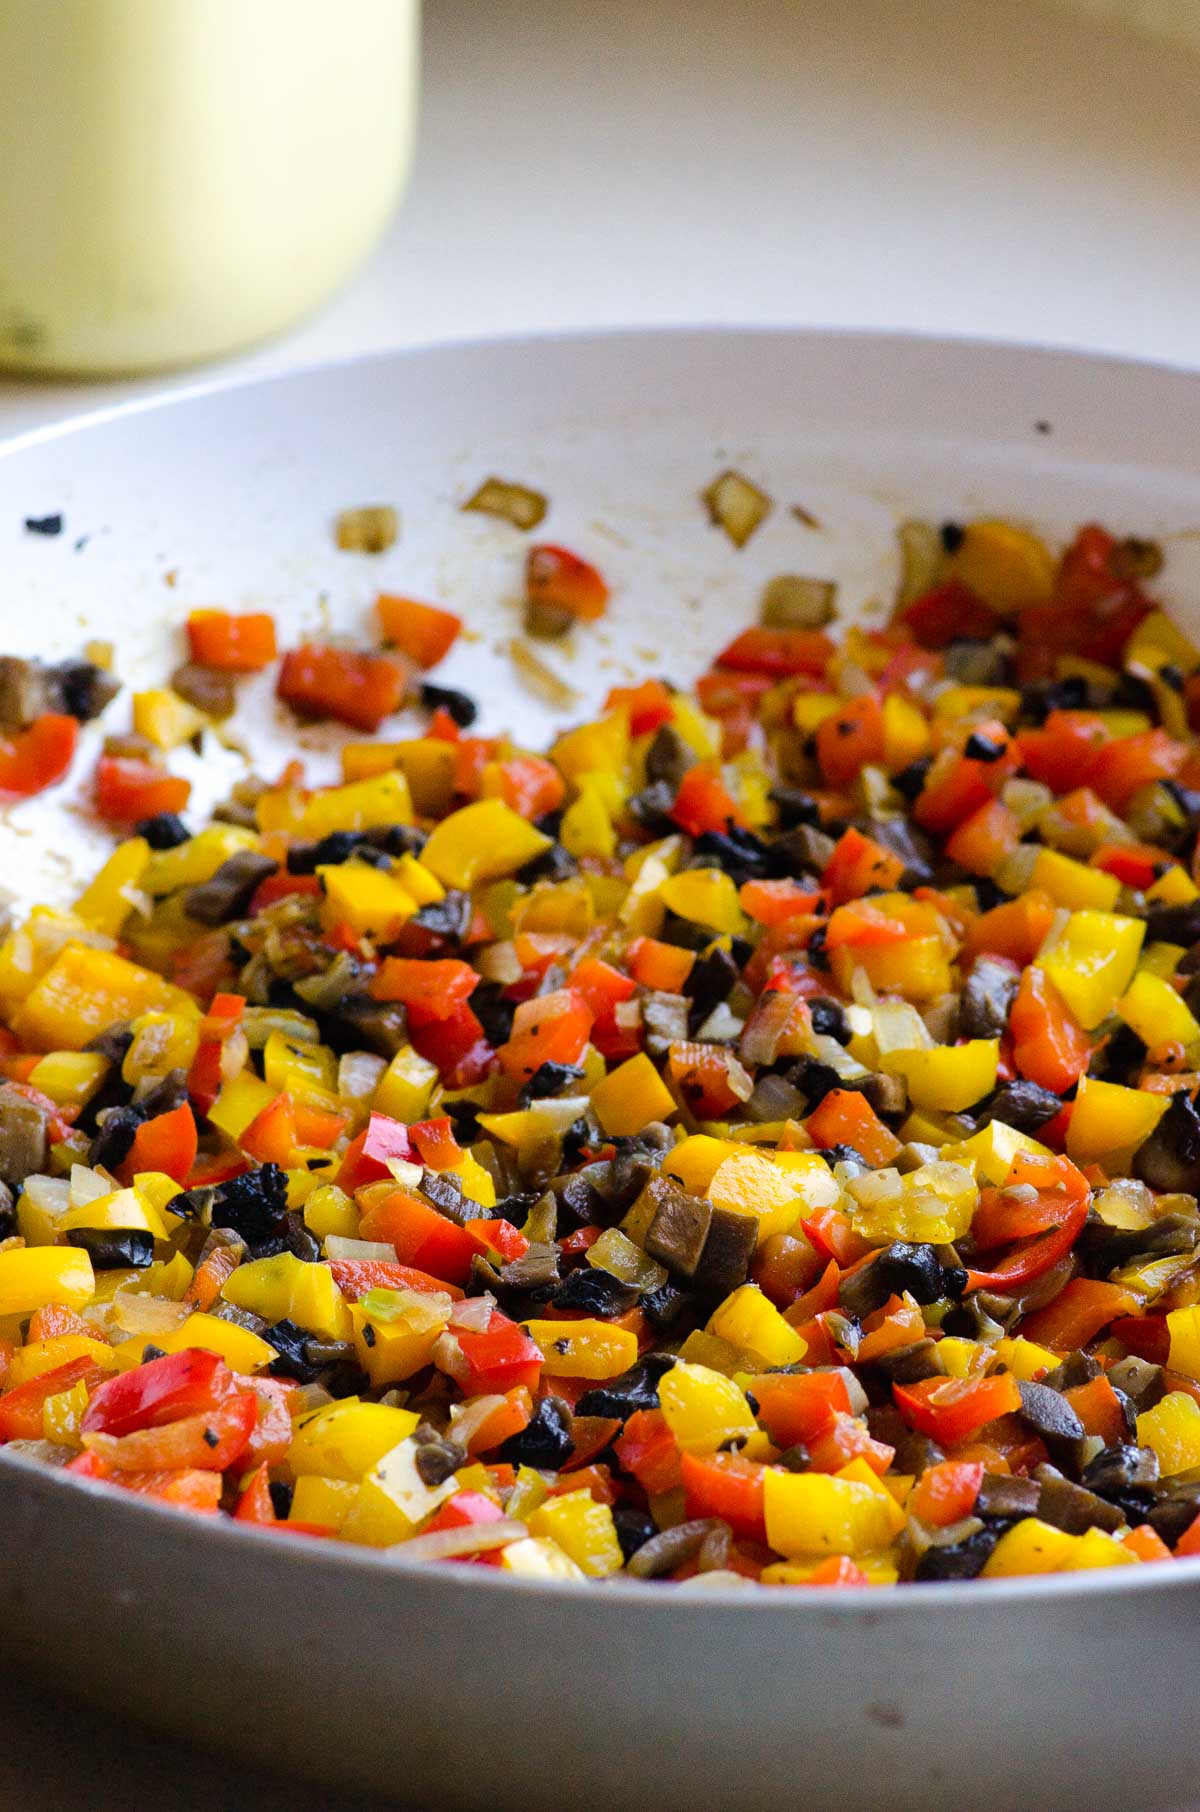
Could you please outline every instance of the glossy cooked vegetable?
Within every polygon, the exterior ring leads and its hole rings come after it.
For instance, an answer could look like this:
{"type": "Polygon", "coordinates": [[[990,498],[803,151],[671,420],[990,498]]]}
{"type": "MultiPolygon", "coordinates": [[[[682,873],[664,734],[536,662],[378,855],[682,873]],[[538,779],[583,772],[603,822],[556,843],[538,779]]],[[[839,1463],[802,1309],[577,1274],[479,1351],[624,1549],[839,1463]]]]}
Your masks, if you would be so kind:
{"type": "MultiPolygon", "coordinates": [[[[110,738],[96,776],[97,809],[129,830],[71,912],[39,908],[0,944],[0,1440],[109,1486],[275,1530],[532,1576],[861,1587],[1139,1564],[1200,1552],[1200,914],[1200,654],[1147,596],[1148,548],[1087,525],[1059,557],[1018,524],[904,525],[902,596],[891,628],[829,635],[832,587],[790,577],[767,589],[763,623],[735,636],[691,696],[658,679],[614,689],[600,718],[565,730],[544,754],[472,732],[472,701],[427,685],[424,735],[345,742],[341,784],[309,788],[298,764],[194,833],[176,816],[187,795],[161,758],[202,709],[163,689],[134,699],[136,738],[110,738]]],[[[451,612],[391,595],[378,606],[389,653],[309,645],[282,655],[280,698],[373,733],[460,632],[451,612]]],[[[608,582],[580,556],[546,543],[527,556],[527,606],[556,634],[604,612],[608,582]]],[[[233,675],[274,658],[272,621],[205,610],[187,621],[192,661],[233,675]]],[[[6,733],[12,798],[53,782],[72,758],[75,718],[43,715],[6,733]]],[[[771,504],[738,473],[723,473],[704,501],[737,544],[771,504]]]]}

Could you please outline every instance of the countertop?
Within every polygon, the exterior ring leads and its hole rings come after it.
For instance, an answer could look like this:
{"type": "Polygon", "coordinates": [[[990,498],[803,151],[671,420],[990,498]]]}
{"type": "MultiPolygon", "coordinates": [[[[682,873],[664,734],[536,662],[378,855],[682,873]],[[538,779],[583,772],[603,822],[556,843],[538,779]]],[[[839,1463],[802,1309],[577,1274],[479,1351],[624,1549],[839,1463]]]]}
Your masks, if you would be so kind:
{"type": "MultiPolygon", "coordinates": [[[[199,375],[95,386],[0,382],[0,436],[200,377],[267,372],[383,347],[498,332],[632,323],[759,322],[870,326],[1054,343],[1200,366],[1195,297],[1200,294],[1200,58],[1018,0],[743,0],[743,4],[507,0],[503,7],[436,0],[427,8],[423,113],[416,173],[408,200],[373,259],[334,303],[286,337],[199,375]]],[[[284,1787],[48,1702],[11,1678],[0,1680],[0,1808],[93,1812],[146,1804],[198,1812],[254,1805],[261,1812],[349,1812],[329,1795],[284,1787]]]]}

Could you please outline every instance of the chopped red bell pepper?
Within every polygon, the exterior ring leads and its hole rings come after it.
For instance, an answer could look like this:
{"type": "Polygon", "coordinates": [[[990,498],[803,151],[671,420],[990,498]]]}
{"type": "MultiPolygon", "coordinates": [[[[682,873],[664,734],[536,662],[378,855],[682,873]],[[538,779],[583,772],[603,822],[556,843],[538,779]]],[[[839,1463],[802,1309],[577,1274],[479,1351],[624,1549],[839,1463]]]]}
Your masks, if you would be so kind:
{"type": "Polygon", "coordinates": [[[1092,1041],[1042,970],[1030,966],[1025,969],[1011,1009],[1009,1022],[1013,1045],[1013,1059],[1019,1074],[1058,1094],[1075,1085],[1086,1068],[1092,1053],[1092,1041]]]}
{"type": "Polygon", "coordinates": [[[415,1028],[450,1019],[464,1006],[479,983],[480,975],[468,964],[456,959],[424,960],[387,956],[371,980],[370,991],[374,999],[400,1001],[406,1006],[411,1026],[415,1028]]]}
{"type": "Polygon", "coordinates": [[[607,711],[625,709],[629,712],[631,734],[638,736],[651,733],[671,720],[674,708],[670,693],[662,681],[657,679],[648,679],[637,686],[611,688],[604,705],[607,711]]]}
{"type": "Polygon", "coordinates": [[[744,630],[720,652],[715,664],[741,673],[762,674],[777,678],[802,674],[821,679],[835,650],[833,641],[821,631],[760,627],[744,630]]]}
{"type": "Polygon", "coordinates": [[[684,776],[670,811],[671,818],[689,835],[696,836],[709,832],[726,833],[731,824],[745,826],[745,818],[739,805],[725,785],[718,770],[708,764],[695,764],[684,776]]]}
{"type": "Polygon", "coordinates": [[[186,806],[191,790],[191,782],[137,758],[102,755],[98,760],[95,773],[95,803],[98,814],[107,820],[128,823],[163,814],[178,813],[186,806]]]}
{"type": "Polygon", "coordinates": [[[383,720],[401,707],[410,681],[406,665],[397,657],[366,654],[310,642],[284,655],[276,687],[278,697],[301,716],[332,719],[367,732],[375,732],[383,720]]]}
{"type": "Polygon", "coordinates": [[[492,771],[495,775],[500,797],[518,815],[532,821],[556,810],[563,803],[566,788],[563,778],[552,762],[534,755],[519,754],[495,765],[492,771]]]}
{"type": "Polygon", "coordinates": [[[686,1515],[689,1519],[716,1517],[726,1521],[735,1537],[766,1543],[764,1466],[735,1453],[690,1454],[685,1452],[681,1455],[680,1468],[685,1498],[686,1515]]]}
{"type": "Polygon", "coordinates": [[[142,1427],[120,1436],[99,1432],[86,1433],[87,1444],[111,1467],[120,1472],[173,1471],[193,1469],[223,1471],[243,1455],[258,1420],[258,1400],[250,1390],[233,1390],[217,1403],[199,1413],[182,1417],[168,1423],[142,1427]]]}
{"type": "Polygon", "coordinates": [[[604,615],[609,597],[609,589],[597,568],[563,547],[551,544],[537,544],[529,548],[526,561],[526,594],[530,604],[547,606],[563,611],[582,621],[594,621],[604,615]]]}
{"type": "Polygon", "coordinates": [[[974,1508],[984,1476],[984,1465],[977,1461],[945,1461],[926,1468],[916,1482],[907,1504],[908,1513],[929,1526],[947,1527],[969,1516],[974,1508]]]}
{"type": "Polygon", "coordinates": [[[408,1134],[422,1164],[434,1171],[450,1169],[461,1163],[465,1155],[454,1135],[453,1125],[448,1115],[413,1124],[408,1127],[408,1134]]]}
{"type": "Polygon", "coordinates": [[[83,1432],[123,1436],[139,1430],[160,1427],[183,1418],[208,1412],[240,1387],[236,1377],[218,1356],[202,1349],[186,1349],[176,1354],[167,1354],[103,1381],[92,1394],[82,1422],[83,1432]]]}
{"type": "Polygon", "coordinates": [[[73,758],[77,742],[79,725],[74,717],[64,714],[47,713],[39,717],[26,729],[9,732],[0,737],[0,804],[10,803],[39,794],[65,775],[73,758]]]}
{"type": "Polygon", "coordinates": [[[191,1106],[185,1101],[177,1108],[144,1121],[137,1127],[131,1148],[120,1170],[123,1181],[130,1181],[140,1172],[160,1171],[181,1185],[186,1183],[196,1157],[198,1146],[198,1133],[191,1106]]]}
{"type": "Polygon", "coordinates": [[[520,1388],[535,1391],[541,1378],[542,1351],[526,1332],[498,1310],[494,1310],[486,1330],[456,1329],[454,1335],[461,1353],[462,1365],[455,1367],[455,1377],[465,1397],[505,1393],[520,1388]]]}
{"type": "Polygon", "coordinates": [[[397,648],[419,668],[428,669],[438,664],[449,652],[462,628],[461,618],[451,611],[401,596],[381,593],[376,600],[385,641],[397,648]]]}
{"type": "Polygon", "coordinates": [[[898,620],[923,650],[938,650],[959,639],[988,640],[1004,627],[1003,620],[987,606],[961,581],[952,578],[913,600],[901,609],[898,620]]]}
{"type": "Polygon", "coordinates": [[[367,1183],[389,1179],[388,1159],[412,1162],[413,1153],[408,1128],[392,1117],[379,1113],[372,1113],[367,1127],[355,1137],[345,1152],[336,1180],[338,1187],[351,1194],[367,1183]]]}
{"type": "Polygon", "coordinates": [[[428,1293],[446,1292],[457,1301],[464,1297],[461,1289],[427,1272],[389,1260],[347,1260],[331,1260],[330,1269],[335,1283],[347,1301],[356,1302],[371,1290],[411,1290],[428,1293]]]}
{"type": "Polygon", "coordinates": [[[37,1440],[43,1437],[43,1414],[45,1403],[49,1397],[71,1389],[82,1381],[90,1390],[106,1377],[104,1370],[90,1357],[84,1355],[28,1380],[0,1396],[0,1444],[15,1440],[37,1440]]]}
{"type": "Polygon", "coordinates": [[[800,1444],[807,1445],[833,1426],[839,1414],[850,1415],[852,1407],[845,1379],[839,1370],[802,1373],[765,1373],[755,1380],[754,1393],[759,1405],[760,1418],[775,1444],[782,1448],[800,1444]]]}
{"type": "Polygon", "coordinates": [[[379,1204],[373,1205],[364,1216],[361,1225],[361,1237],[391,1244],[401,1265],[408,1265],[457,1285],[465,1284],[470,1275],[472,1262],[479,1250],[478,1242],[465,1230],[411,1192],[399,1188],[379,1204]]]}
{"type": "Polygon", "coordinates": [[[524,1081],[546,1062],[574,1064],[579,1061],[592,1029],[593,1015],[582,992],[567,986],[518,1005],[510,1039],[497,1050],[497,1058],[505,1074],[524,1081]]]}
{"type": "Polygon", "coordinates": [[[186,625],[192,661],[200,664],[230,671],[245,672],[261,670],[277,657],[275,624],[272,617],[264,613],[233,614],[220,609],[201,609],[190,612],[186,625]]]}
{"type": "Polygon", "coordinates": [[[882,708],[878,698],[872,692],[839,705],[838,709],[820,723],[816,732],[817,758],[826,780],[831,787],[846,787],[860,774],[864,766],[881,762],[884,754],[884,730],[882,708]]]}
{"type": "Polygon", "coordinates": [[[1016,1380],[1010,1372],[979,1379],[933,1377],[908,1385],[893,1384],[893,1396],[903,1418],[912,1428],[944,1446],[952,1446],[963,1441],[985,1424],[1022,1407],[1016,1380]]]}

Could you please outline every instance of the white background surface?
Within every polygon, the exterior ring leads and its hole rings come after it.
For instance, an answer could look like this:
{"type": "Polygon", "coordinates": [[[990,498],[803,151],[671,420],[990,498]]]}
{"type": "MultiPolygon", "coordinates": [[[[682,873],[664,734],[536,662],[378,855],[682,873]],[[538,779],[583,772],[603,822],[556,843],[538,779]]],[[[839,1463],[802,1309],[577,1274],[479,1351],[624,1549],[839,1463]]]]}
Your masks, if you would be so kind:
{"type": "MultiPolygon", "coordinates": [[[[749,3],[552,0],[429,0],[423,123],[410,200],[368,268],[324,313],[284,339],[219,369],[258,373],[396,344],[534,328],[684,321],[829,323],[1051,342],[1200,366],[1200,58],[1048,11],[1028,0],[753,0],[749,3]]],[[[253,1804],[263,1812],[344,1812],[330,1796],[275,1788],[157,1741],[92,1723],[0,1678],[0,1806],[80,1812],[147,1804],[203,1812],[253,1804]]],[[[0,437],[180,379],[88,387],[0,382],[0,437]]],[[[163,1657],[178,1690],[204,1692],[163,1657]]],[[[130,1681],[131,1705],[151,1691],[149,1682],[130,1681]]]]}

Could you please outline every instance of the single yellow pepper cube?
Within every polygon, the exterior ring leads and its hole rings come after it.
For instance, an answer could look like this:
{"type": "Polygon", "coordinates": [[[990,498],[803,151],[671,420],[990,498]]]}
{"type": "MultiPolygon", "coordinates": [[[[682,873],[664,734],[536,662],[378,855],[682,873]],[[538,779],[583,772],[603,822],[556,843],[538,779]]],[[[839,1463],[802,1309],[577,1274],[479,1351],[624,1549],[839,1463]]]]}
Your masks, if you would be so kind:
{"type": "Polygon", "coordinates": [[[162,750],[169,751],[189,741],[207,726],[209,720],[207,716],[170,688],[155,688],[135,693],[132,702],[134,732],[162,750]]]}
{"type": "Polygon", "coordinates": [[[159,976],[114,953],[79,944],[67,944],[12,1015],[12,1029],[27,1047],[42,1050],[82,1050],[94,1037],[119,1021],[131,1021],[150,1010],[198,1017],[198,1010],[191,996],[159,976]]]}
{"type": "Polygon", "coordinates": [[[1097,1528],[1092,1528],[1075,1538],[1075,1546],[1062,1563],[1061,1570],[1066,1572],[1096,1569],[1137,1563],[1139,1558],[1113,1536],[1097,1528]]]}
{"type": "MultiPolygon", "coordinates": [[[[251,1373],[270,1365],[278,1356],[275,1348],[252,1332],[208,1313],[193,1313],[175,1330],[155,1337],[153,1344],[170,1353],[195,1348],[215,1352],[233,1371],[251,1373]]],[[[136,1348],[131,1362],[139,1364],[146,1341],[141,1336],[117,1349],[122,1359],[130,1348],[136,1348]]]]}
{"type": "Polygon", "coordinates": [[[194,1059],[199,1041],[199,1015],[193,1004],[191,1011],[177,1013],[153,1011],[139,1015],[131,1024],[132,1040],[122,1062],[121,1074],[124,1081],[132,1087],[149,1078],[161,1078],[178,1069],[187,1070],[194,1059]]]}
{"type": "Polygon", "coordinates": [[[137,1188],[131,1187],[111,1192],[69,1211],[58,1220],[57,1229],[61,1234],[77,1229],[116,1230],[137,1230],[150,1232],[156,1239],[167,1239],[168,1228],[161,1214],[137,1188]]]}
{"type": "Polygon", "coordinates": [[[737,1152],[750,1153],[752,1148],[743,1144],[739,1145],[707,1134],[691,1134],[682,1139],[666,1157],[662,1167],[665,1174],[673,1177],[690,1193],[698,1195],[706,1194],[714,1176],[724,1161],[737,1152]]]}
{"type": "Polygon", "coordinates": [[[405,1045],[393,1057],[377,1085],[372,1104],[377,1111],[409,1124],[424,1118],[432,1092],[438,1081],[437,1067],[419,1055],[411,1045],[405,1045]]]}
{"type": "Polygon", "coordinates": [[[885,1548],[905,1525],[905,1514],[886,1488],[868,1482],[846,1467],[838,1474],[796,1474],[768,1469],[763,1478],[768,1544],[785,1557],[855,1555],[885,1548]]]}
{"type": "Polygon", "coordinates": [[[331,1235],[349,1238],[357,1237],[360,1220],[359,1212],[353,1198],[334,1184],[321,1184],[306,1198],[303,1208],[303,1216],[306,1227],[320,1241],[331,1235]]]}
{"type": "Polygon", "coordinates": [[[836,693],[797,693],[792,703],[791,715],[794,726],[804,735],[811,735],[825,719],[837,713],[843,701],[836,693]]]}
{"type": "MultiPolygon", "coordinates": [[[[1020,1335],[1001,1339],[992,1350],[997,1362],[1004,1365],[1019,1381],[1036,1381],[1062,1363],[1062,1356],[1020,1335]]],[[[943,1343],[938,1342],[939,1353],[943,1343]]]]}
{"type": "Polygon", "coordinates": [[[1111,912],[1119,896],[1121,884],[1117,877],[1082,863],[1055,850],[1043,848],[1038,851],[1029,882],[1030,888],[1042,890],[1059,906],[1072,910],[1092,909],[1103,912],[1111,912]]]}
{"type": "Polygon", "coordinates": [[[72,1247],[41,1246],[10,1249],[0,1253],[0,1317],[29,1314],[51,1305],[76,1308],[91,1300],[95,1292],[95,1278],[90,1257],[85,1250],[72,1247]]]}
{"type": "Polygon", "coordinates": [[[714,1311],[707,1324],[707,1332],[737,1347],[746,1349],[769,1366],[785,1366],[799,1362],[807,1351],[807,1344],[757,1286],[748,1282],[734,1290],[714,1311]]]}
{"type": "Polygon", "coordinates": [[[745,931],[746,921],[738,900],[738,890],[732,878],[722,870],[711,868],[690,869],[670,876],[660,886],[659,893],[662,903],[679,916],[714,932],[740,935],[745,931]]]}
{"type": "Polygon", "coordinates": [[[1173,665],[1185,674],[1193,673],[1200,664],[1200,652],[1186,635],[1164,612],[1157,610],[1146,616],[1134,631],[1124,651],[1124,659],[1127,665],[1132,662],[1155,671],[1167,664],[1173,665]]]}
{"type": "Polygon", "coordinates": [[[899,772],[926,753],[931,739],[929,726],[923,712],[899,692],[890,692],[883,702],[884,766],[890,774],[899,772]]]}
{"type": "Polygon", "coordinates": [[[457,1179],[465,1197],[484,1208],[490,1208],[496,1205],[497,1198],[495,1181],[491,1173],[468,1151],[458,1164],[447,1168],[442,1174],[457,1179]]]}
{"type": "Polygon", "coordinates": [[[511,875],[549,848],[552,840],[498,799],[479,800],[451,814],[437,825],[422,850],[422,862],[445,886],[469,891],[480,882],[511,875]]]}
{"type": "Polygon", "coordinates": [[[1131,1153],[1153,1132],[1169,1103],[1169,1097],[1109,1083],[1085,1075],[1080,1081],[1067,1133],[1067,1153],[1076,1163],[1098,1162],[1108,1155],[1131,1153]]]}
{"type": "Polygon", "coordinates": [[[420,1420],[416,1413],[393,1406],[345,1397],[298,1419],[286,1462],[295,1478],[311,1475],[357,1483],[383,1457],[413,1433],[420,1420]]]}
{"type": "Polygon", "coordinates": [[[638,1351],[637,1337],[631,1330],[617,1327],[598,1319],[585,1318],[577,1320],[532,1320],[524,1324],[526,1332],[542,1351],[544,1372],[548,1376],[566,1376],[602,1380],[618,1376],[636,1362],[638,1351]]]}
{"type": "Polygon", "coordinates": [[[655,854],[640,866],[619,909],[619,918],[632,935],[656,936],[661,929],[665,918],[666,909],[660,891],[670,877],[672,871],[663,857],[655,854]]]}
{"type": "Polygon", "coordinates": [[[742,1390],[729,1378],[703,1365],[678,1361],[660,1381],[660,1404],[662,1412],[677,1442],[684,1451],[696,1453],[714,1453],[728,1440],[751,1436],[758,1432],[757,1422],[742,1390]]]}
{"type": "Polygon", "coordinates": [[[544,1536],[529,1536],[506,1545],[501,1551],[500,1562],[501,1569],[516,1576],[541,1579],[581,1579],[586,1576],[576,1562],[554,1541],[544,1536]]]}
{"type": "Polygon", "coordinates": [[[609,1506],[595,1501],[586,1489],[547,1499],[527,1517],[531,1537],[551,1539],[589,1577],[605,1577],[620,1571],[625,1562],[609,1506]]]}
{"type": "Polygon", "coordinates": [[[1167,1366],[1170,1371],[1200,1382],[1200,1307],[1190,1305],[1168,1312],[1166,1319],[1170,1342],[1167,1366]]]}
{"type": "Polygon", "coordinates": [[[566,850],[577,858],[586,857],[610,858],[616,850],[616,835],[612,820],[599,788],[585,777],[577,797],[564,813],[558,837],[566,850]]]}
{"type": "MultiPolygon", "coordinates": [[[[1030,1136],[1000,1121],[991,1121],[988,1126],[966,1140],[942,1145],[941,1156],[943,1160],[957,1163],[972,1169],[980,1182],[999,1187],[1006,1181],[1015,1158],[1018,1154],[1050,1155],[1048,1148],[1030,1136]]],[[[920,1136],[916,1131],[909,1131],[907,1125],[902,1130],[902,1137],[913,1138],[920,1136]]]]}
{"type": "Polygon", "coordinates": [[[119,935],[133,906],[136,891],[151,860],[150,846],[144,838],[135,837],[122,841],[109,857],[76,903],[75,910],[79,917],[98,931],[114,937],[119,935]]]}
{"type": "Polygon", "coordinates": [[[49,1052],[37,1065],[28,1077],[30,1085],[61,1106],[70,1103],[85,1104],[96,1091],[110,1069],[109,1061],[98,1053],[67,1051],[49,1052]]]}
{"type": "Polygon", "coordinates": [[[79,1446],[83,1419],[89,1402],[89,1392],[85,1382],[81,1379],[71,1389],[48,1396],[43,1404],[42,1429],[43,1439],[64,1446],[79,1446]]]}
{"type": "Polygon", "coordinates": [[[407,781],[402,772],[390,771],[377,777],[323,789],[315,793],[304,805],[299,824],[300,836],[316,840],[337,831],[357,831],[377,826],[413,823],[413,805],[407,781]]]}
{"type": "Polygon", "coordinates": [[[396,1299],[386,1319],[362,1301],[348,1306],[357,1358],[374,1388],[381,1389],[403,1381],[431,1363],[433,1349],[447,1325],[453,1304],[448,1293],[397,1290],[386,1294],[396,1299]]]}
{"type": "Polygon", "coordinates": [[[1151,1048],[1169,1041],[1178,1041],[1186,1046],[1200,1040],[1200,1025],[1176,990],[1165,980],[1142,968],[1134,977],[1128,989],[1117,1003],[1116,1013],[1151,1048]]]}
{"type": "Polygon", "coordinates": [[[363,862],[348,862],[337,866],[321,866],[316,870],[326,895],[321,916],[325,929],[331,930],[339,924],[346,924],[357,934],[390,942],[397,936],[401,928],[418,910],[418,902],[395,875],[363,862]]]}
{"type": "Polygon", "coordinates": [[[576,782],[589,771],[606,771],[619,775],[623,773],[630,754],[629,714],[616,710],[601,719],[578,726],[559,737],[550,749],[550,758],[568,781],[576,782]]]}
{"type": "Polygon", "coordinates": [[[348,782],[366,780],[396,767],[406,776],[415,810],[425,816],[440,816],[449,808],[454,794],[455,745],[437,738],[416,738],[394,743],[348,743],[342,750],[343,779],[348,782]]]}
{"type": "Polygon", "coordinates": [[[425,1484],[416,1465],[417,1443],[408,1436],[376,1462],[363,1476],[357,1496],[342,1526],[342,1538],[376,1547],[388,1547],[410,1539],[422,1522],[459,1489],[453,1473],[436,1487],[425,1484]]]}
{"type": "Polygon", "coordinates": [[[878,992],[899,994],[904,999],[914,1002],[936,999],[953,989],[953,977],[947,952],[940,936],[932,934],[915,935],[893,945],[839,947],[832,955],[832,970],[839,987],[846,993],[851,992],[854,970],[861,968],[878,992]]]}
{"type": "Polygon", "coordinates": [[[109,1371],[117,1371],[119,1363],[111,1346],[106,1342],[83,1335],[61,1335],[49,1339],[31,1342],[17,1348],[14,1352],[7,1381],[7,1387],[15,1387],[80,1358],[86,1358],[109,1371]]]}
{"type": "Polygon", "coordinates": [[[990,1578],[1045,1574],[1064,1570],[1074,1550],[1078,1538],[1035,1517],[1026,1517],[1005,1532],[1000,1538],[984,1566],[980,1576],[990,1578]]]}
{"type": "Polygon", "coordinates": [[[1175,975],[1180,960],[1186,952],[1184,946],[1162,941],[1155,941],[1145,946],[1139,958],[1137,967],[1139,972],[1144,971],[1168,981],[1175,975]]]}
{"type": "Polygon", "coordinates": [[[281,1091],[275,1088],[247,1068],[223,1084],[215,1102],[209,1113],[209,1119],[231,1142],[236,1143],[251,1124],[277,1097],[281,1091]]]}
{"type": "Polygon", "coordinates": [[[943,1372],[949,1377],[966,1378],[981,1370],[991,1349],[985,1348],[978,1342],[965,1338],[945,1336],[937,1341],[936,1358],[943,1372]]]}
{"type": "Polygon", "coordinates": [[[1037,961],[1085,1030],[1092,1030],[1111,1013],[1133,979],[1145,932],[1145,922],[1102,911],[1073,911],[1058,938],[1037,961]]]}
{"type": "Polygon", "coordinates": [[[889,1053],[884,1057],[882,1067],[889,1073],[899,1075],[906,1083],[911,1101],[918,1108],[952,1113],[964,1111],[995,1088],[999,1057],[999,1039],[974,1039],[959,1045],[935,1045],[927,1049],[902,1050],[889,1053]]]}
{"type": "Polygon", "coordinates": [[[1155,1407],[1137,1416],[1137,1441],[1139,1445],[1152,1447],[1157,1456],[1162,1477],[1172,1477],[1200,1465],[1200,1408],[1191,1397],[1182,1392],[1169,1392],[1155,1407]]]}
{"type": "Polygon", "coordinates": [[[328,1340],[349,1339],[351,1327],[349,1312],[327,1264],[302,1262],[289,1251],[240,1265],[222,1285],[222,1297],[233,1305],[259,1315],[272,1322],[287,1318],[316,1337],[328,1340]]]}
{"type": "Polygon", "coordinates": [[[438,903],[446,897],[446,890],[428,867],[411,853],[406,853],[396,862],[394,873],[419,906],[438,903]]]}
{"type": "Polygon", "coordinates": [[[607,1074],[592,1092],[591,1103],[605,1132],[613,1137],[634,1136],[651,1122],[669,1119],[677,1110],[676,1103],[651,1060],[645,1053],[638,1053],[607,1074]]]}
{"type": "Polygon", "coordinates": [[[1003,615],[1014,615],[1031,606],[1046,603],[1052,595],[1056,562],[1045,544],[1036,536],[1010,522],[997,519],[982,519],[966,524],[961,542],[945,564],[945,577],[958,579],[994,610],[1003,615]]]}
{"type": "Polygon", "coordinates": [[[325,1045],[286,1037],[279,1029],[269,1033],[262,1052],[263,1070],[265,1081],[277,1092],[287,1091],[302,1099],[312,1099],[317,1093],[327,1096],[335,1095],[337,1080],[337,1063],[332,1051],[325,1045]]]}
{"type": "Polygon", "coordinates": [[[1175,863],[1146,890],[1146,900],[1169,905],[1188,904],[1200,896],[1200,892],[1184,868],[1175,863]]]}
{"type": "Polygon", "coordinates": [[[292,1502],[288,1514],[288,1520],[312,1524],[338,1532],[342,1527],[357,1495],[357,1485],[347,1480],[320,1477],[314,1474],[305,1474],[295,1480],[292,1502]]]}

